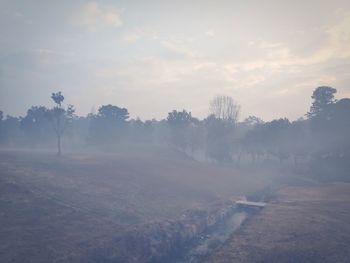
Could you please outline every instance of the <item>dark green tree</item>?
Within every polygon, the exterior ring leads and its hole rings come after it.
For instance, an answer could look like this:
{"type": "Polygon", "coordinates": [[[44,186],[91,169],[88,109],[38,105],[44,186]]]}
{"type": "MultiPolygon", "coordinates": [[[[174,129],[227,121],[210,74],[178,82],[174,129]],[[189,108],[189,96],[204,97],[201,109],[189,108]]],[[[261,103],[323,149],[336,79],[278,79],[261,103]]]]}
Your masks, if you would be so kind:
{"type": "Polygon", "coordinates": [[[336,89],[328,86],[320,86],[314,90],[312,96],[313,102],[307,115],[308,118],[312,118],[317,116],[322,112],[326,110],[327,110],[328,106],[334,103],[335,102],[334,95],[337,91],[336,89]]]}
{"type": "Polygon", "coordinates": [[[206,132],[206,157],[215,160],[220,163],[228,162],[232,161],[232,155],[231,157],[233,141],[232,134],[233,134],[232,129],[232,123],[229,123],[225,120],[218,118],[213,114],[210,114],[204,121],[206,132]]]}
{"type": "Polygon", "coordinates": [[[114,142],[119,139],[126,134],[127,124],[127,120],[129,117],[129,113],[127,109],[109,104],[101,106],[98,110],[98,114],[90,116],[90,131],[89,129],[90,137],[90,143],[107,143],[114,142]]]}
{"type": "Polygon", "coordinates": [[[41,143],[46,139],[48,134],[47,131],[48,126],[50,126],[50,123],[48,119],[49,109],[43,106],[32,106],[31,108],[27,110],[27,113],[25,117],[21,119],[20,126],[21,124],[21,129],[28,139],[30,139],[29,142],[36,144],[41,143]]]}
{"type": "Polygon", "coordinates": [[[167,118],[167,122],[171,130],[170,132],[171,136],[171,143],[176,147],[183,151],[185,151],[188,145],[188,128],[193,119],[191,113],[192,112],[187,112],[186,110],[180,111],[174,110],[171,112],[169,112],[167,118]]]}
{"type": "Polygon", "coordinates": [[[173,126],[185,126],[189,124],[192,120],[192,117],[191,112],[187,112],[186,110],[180,111],[173,110],[173,111],[168,113],[167,120],[168,123],[173,126]]]}

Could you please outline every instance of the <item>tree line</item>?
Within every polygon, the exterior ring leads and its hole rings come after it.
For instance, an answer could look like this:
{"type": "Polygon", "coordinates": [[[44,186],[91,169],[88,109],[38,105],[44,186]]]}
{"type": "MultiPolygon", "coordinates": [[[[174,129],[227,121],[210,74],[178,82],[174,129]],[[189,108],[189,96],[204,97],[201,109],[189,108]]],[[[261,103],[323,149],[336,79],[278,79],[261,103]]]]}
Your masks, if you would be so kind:
{"type": "Polygon", "coordinates": [[[195,118],[188,110],[173,110],[162,120],[150,120],[130,119],[128,109],[109,104],[100,106],[97,113],[91,113],[86,116],[77,116],[73,105],[64,106],[64,97],[61,92],[53,93],[51,97],[54,103],[52,108],[41,106],[32,106],[23,117],[5,116],[0,110],[0,142],[2,147],[27,147],[34,148],[51,147],[56,144],[58,154],[61,154],[62,139],[65,146],[70,148],[86,146],[98,147],[113,146],[118,150],[118,144],[127,142],[139,144],[150,144],[165,145],[185,154],[204,161],[222,163],[230,163],[238,166],[244,163],[256,164],[274,160],[282,164],[287,161],[293,162],[296,167],[301,162],[318,160],[321,164],[325,160],[329,160],[347,163],[350,158],[350,98],[335,99],[336,89],[326,86],[321,86],[314,90],[311,97],[312,103],[308,112],[301,118],[295,121],[291,121],[286,118],[281,118],[266,122],[256,116],[251,116],[239,122],[240,106],[231,96],[217,96],[210,102],[210,114],[204,119],[195,118]]]}

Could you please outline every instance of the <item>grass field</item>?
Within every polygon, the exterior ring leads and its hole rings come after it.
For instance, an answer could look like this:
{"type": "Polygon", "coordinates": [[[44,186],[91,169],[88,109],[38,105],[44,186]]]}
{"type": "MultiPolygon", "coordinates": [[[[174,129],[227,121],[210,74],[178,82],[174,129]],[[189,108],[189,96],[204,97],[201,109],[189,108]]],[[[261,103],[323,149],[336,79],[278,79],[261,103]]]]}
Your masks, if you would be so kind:
{"type": "Polygon", "coordinates": [[[288,187],[281,189],[263,211],[249,220],[242,228],[238,230],[224,246],[219,248],[205,263],[228,263],[235,262],[239,263],[274,262],[284,263],[301,262],[335,262],[344,263],[349,262],[350,254],[350,184],[344,183],[336,183],[324,185],[301,187],[288,187]]]}
{"type": "Polygon", "coordinates": [[[238,171],[231,168],[220,168],[215,165],[202,164],[173,153],[127,154],[73,154],[58,158],[52,153],[37,152],[1,151],[0,159],[0,262],[86,262],[93,261],[89,255],[105,249],[119,250],[112,245],[114,239],[133,227],[152,222],[179,218],[186,210],[204,207],[214,201],[253,193],[270,185],[275,176],[253,172],[238,171]]]}

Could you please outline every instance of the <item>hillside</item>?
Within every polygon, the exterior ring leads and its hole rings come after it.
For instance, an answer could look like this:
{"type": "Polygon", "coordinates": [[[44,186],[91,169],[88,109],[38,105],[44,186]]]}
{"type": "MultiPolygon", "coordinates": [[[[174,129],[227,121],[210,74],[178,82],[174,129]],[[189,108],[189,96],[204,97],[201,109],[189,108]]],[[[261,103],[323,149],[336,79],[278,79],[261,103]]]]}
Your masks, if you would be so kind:
{"type": "Polygon", "coordinates": [[[210,204],[219,200],[226,200],[233,196],[238,196],[252,193],[269,185],[272,177],[238,172],[230,168],[220,168],[214,165],[202,164],[186,158],[175,158],[173,154],[156,156],[151,154],[134,157],[129,155],[101,154],[70,155],[60,158],[51,153],[15,152],[0,152],[0,204],[1,208],[0,225],[0,253],[2,262],[43,262],[86,262],[88,256],[99,254],[99,250],[111,249],[116,254],[118,249],[113,246],[114,239],[122,236],[126,232],[130,233],[136,227],[166,220],[178,220],[187,210],[204,209],[210,204]]]}

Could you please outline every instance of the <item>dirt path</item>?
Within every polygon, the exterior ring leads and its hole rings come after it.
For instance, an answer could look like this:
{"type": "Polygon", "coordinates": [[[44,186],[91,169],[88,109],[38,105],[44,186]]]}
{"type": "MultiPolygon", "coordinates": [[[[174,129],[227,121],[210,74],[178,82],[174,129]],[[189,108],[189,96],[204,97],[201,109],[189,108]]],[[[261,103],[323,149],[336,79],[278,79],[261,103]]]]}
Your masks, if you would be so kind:
{"type": "Polygon", "coordinates": [[[350,184],[341,183],[320,186],[298,187],[287,187],[278,191],[275,197],[264,210],[249,220],[219,249],[207,259],[205,263],[258,262],[349,262],[350,252],[350,184]]]}

